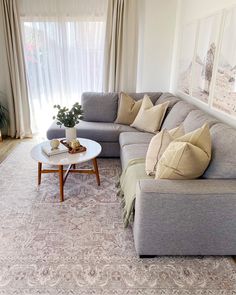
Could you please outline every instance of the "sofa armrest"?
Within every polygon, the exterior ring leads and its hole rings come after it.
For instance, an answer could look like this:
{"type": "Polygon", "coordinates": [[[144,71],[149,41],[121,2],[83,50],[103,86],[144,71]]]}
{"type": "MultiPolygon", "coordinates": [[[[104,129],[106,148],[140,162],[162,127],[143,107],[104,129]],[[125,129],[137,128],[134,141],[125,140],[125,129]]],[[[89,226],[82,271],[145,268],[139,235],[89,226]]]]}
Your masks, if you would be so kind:
{"type": "Polygon", "coordinates": [[[137,183],[134,226],[134,237],[136,250],[139,255],[231,255],[236,254],[236,180],[219,180],[199,179],[197,180],[141,180],[137,183]]]}
{"type": "Polygon", "coordinates": [[[212,195],[219,194],[236,193],[236,180],[232,179],[207,179],[185,180],[177,180],[157,179],[159,180],[151,179],[145,179],[139,181],[137,185],[139,190],[144,193],[148,193],[171,194],[177,195],[181,194],[188,195],[188,194],[192,196],[195,195],[214,194],[212,195]]]}

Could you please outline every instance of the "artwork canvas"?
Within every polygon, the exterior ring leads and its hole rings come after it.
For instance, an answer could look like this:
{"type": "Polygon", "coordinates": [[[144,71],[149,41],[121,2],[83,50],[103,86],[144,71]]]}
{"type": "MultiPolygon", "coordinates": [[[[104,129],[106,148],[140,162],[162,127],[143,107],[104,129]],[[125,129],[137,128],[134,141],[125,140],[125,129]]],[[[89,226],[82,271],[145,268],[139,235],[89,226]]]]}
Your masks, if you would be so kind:
{"type": "Polygon", "coordinates": [[[191,78],[193,59],[194,57],[195,45],[197,26],[197,22],[195,22],[185,26],[183,29],[183,33],[182,37],[181,48],[179,64],[178,79],[178,90],[186,94],[192,95],[191,94],[191,78]]]}
{"type": "Polygon", "coordinates": [[[215,60],[215,56],[218,39],[221,15],[217,14],[200,20],[199,24],[199,28],[196,49],[193,66],[192,79],[192,96],[208,104],[210,90],[212,79],[213,68],[215,60]]]}
{"type": "Polygon", "coordinates": [[[213,107],[230,115],[236,116],[236,33],[236,8],[235,8],[228,11],[225,19],[225,23],[220,51],[218,65],[214,90],[213,103],[213,107]]]}

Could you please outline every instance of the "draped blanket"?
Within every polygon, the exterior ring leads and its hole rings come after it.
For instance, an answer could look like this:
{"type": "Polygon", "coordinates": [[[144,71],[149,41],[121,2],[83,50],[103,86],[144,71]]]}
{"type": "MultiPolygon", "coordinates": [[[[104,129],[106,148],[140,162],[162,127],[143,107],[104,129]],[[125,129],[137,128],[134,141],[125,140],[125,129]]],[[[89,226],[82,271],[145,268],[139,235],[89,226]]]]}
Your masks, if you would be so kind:
{"type": "Polygon", "coordinates": [[[132,220],[133,220],[133,216],[134,206],[136,194],[136,189],[137,181],[141,179],[149,179],[153,177],[147,176],[147,175],[145,171],[145,159],[141,158],[139,159],[134,159],[129,162],[127,167],[123,172],[120,178],[119,185],[119,190],[118,194],[122,199],[123,217],[124,226],[127,227],[132,220]]]}

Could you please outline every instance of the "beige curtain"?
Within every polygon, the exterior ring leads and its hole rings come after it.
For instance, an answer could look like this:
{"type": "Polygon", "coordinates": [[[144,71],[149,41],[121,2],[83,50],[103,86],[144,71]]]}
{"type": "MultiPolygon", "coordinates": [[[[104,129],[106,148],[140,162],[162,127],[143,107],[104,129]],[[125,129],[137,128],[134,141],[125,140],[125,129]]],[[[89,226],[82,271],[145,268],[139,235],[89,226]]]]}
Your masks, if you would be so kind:
{"type": "Polygon", "coordinates": [[[18,138],[31,137],[32,135],[30,124],[30,112],[27,88],[26,75],[24,61],[23,49],[22,45],[20,23],[17,6],[17,0],[0,0],[0,11],[3,22],[5,44],[7,56],[7,70],[9,78],[9,82],[10,88],[8,92],[8,100],[10,119],[10,136],[18,138]]]}
{"type": "Polygon", "coordinates": [[[105,46],[103,88],[104,91],[136,91],[137,69],[137,44],[138,40],[137,33],[137,27],[138,23],[137,18],[137,0],[109,0],[106,29],[105,46]]]}

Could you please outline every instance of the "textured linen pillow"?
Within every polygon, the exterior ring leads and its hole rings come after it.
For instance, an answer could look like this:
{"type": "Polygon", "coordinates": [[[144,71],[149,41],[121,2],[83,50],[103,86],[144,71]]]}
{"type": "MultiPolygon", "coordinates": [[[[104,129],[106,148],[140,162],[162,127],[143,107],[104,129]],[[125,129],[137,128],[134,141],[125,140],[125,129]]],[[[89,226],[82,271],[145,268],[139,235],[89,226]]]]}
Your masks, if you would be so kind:
{"type": "Polygon", "coordinates": [[[120,95],[118,110],[117,117],[115,121],[115,123],[120,124],[128,125],[132,124],[136,117],[139,111],[142,104],[142,99],[137,101],[136,101],[131,97],[125,93],[121,92],[120,95]]]}
{"type": "Polygon", "coordinates": [[[171,142],[175,139],[179,137],[184,135],[184,128],[182,124],[181,125],[171,130],[163,129],[152,138],[149,145],[148,150],[146,155],[145,168],[147,175],[155,175],[156,167],[159,160],[166,149],[171,142]]]}
{"type": "Polygon", "coordinates": [[[160,128],[170,101],[157,105],[154,106],[151,100],[148,96],[149,95],[145,95],[143,99],[141,107],[131,127],[134,127],[139,130],[148,132],[152,133],[156,133],[160,128]]]}
{"type": "Polygon", "coordinates": [[[158,162],[156,172],[155,178],[168,179],[194,179],[200,177],[204,172],[209,164],[211,157],[211,139],[208,124],[204,124],[202,127],[192,132],[188,133],[183,136],[178,138],[171,142],[163,154],[158,162]]]}

